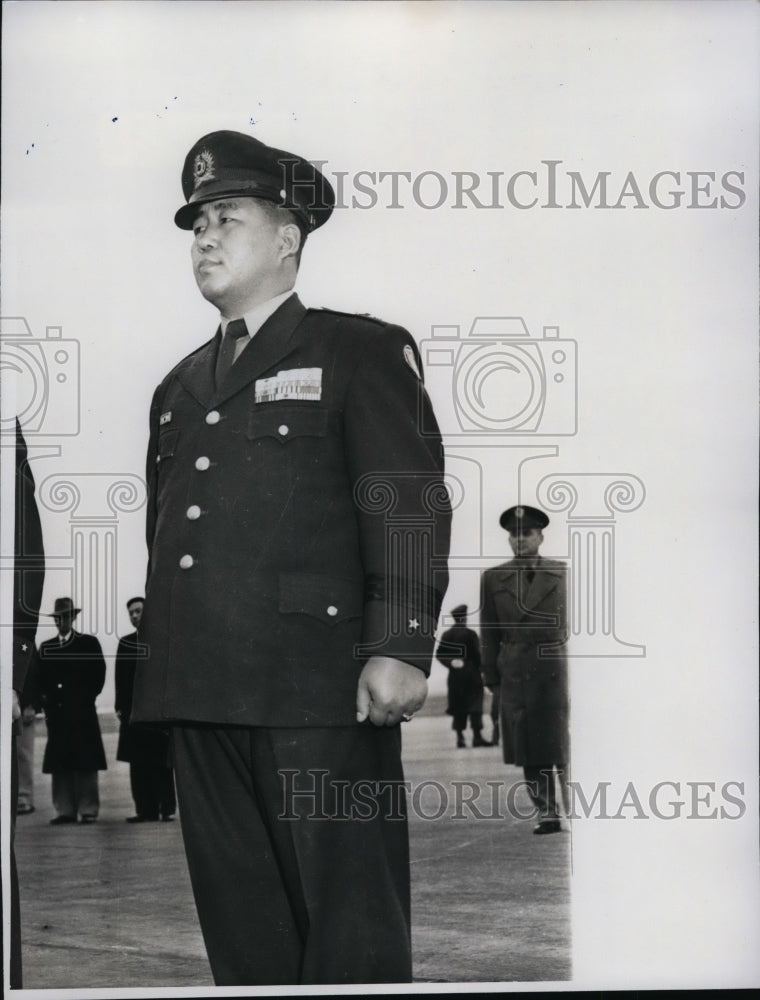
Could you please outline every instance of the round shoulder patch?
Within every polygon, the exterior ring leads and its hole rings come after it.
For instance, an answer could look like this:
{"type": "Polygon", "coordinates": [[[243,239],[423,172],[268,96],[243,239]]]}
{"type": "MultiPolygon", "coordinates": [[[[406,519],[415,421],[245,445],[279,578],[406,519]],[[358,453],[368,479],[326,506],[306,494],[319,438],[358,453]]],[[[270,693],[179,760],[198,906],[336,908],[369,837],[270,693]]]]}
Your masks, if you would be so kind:
{"type": "Polygon", "coordinates": [[[421,379],[421,374],[416,359],[415,354],[411,346],[407,344],[403,349],[403,356],[405,361],[414,373],[418,379],[421,379]]]}

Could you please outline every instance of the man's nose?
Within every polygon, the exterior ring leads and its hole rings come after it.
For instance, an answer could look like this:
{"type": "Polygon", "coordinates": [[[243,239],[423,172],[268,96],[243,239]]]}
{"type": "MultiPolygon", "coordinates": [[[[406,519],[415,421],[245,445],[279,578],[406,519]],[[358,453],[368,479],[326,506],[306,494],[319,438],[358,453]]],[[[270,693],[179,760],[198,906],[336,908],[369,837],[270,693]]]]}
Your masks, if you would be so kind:
{"type": "Polygon", "coordinates": [[[219,236],[218,228],[212,224],[208,224],[204,229],[196,238],[196,244],[201,251],[207,250],[217,245],[219,236]]]}

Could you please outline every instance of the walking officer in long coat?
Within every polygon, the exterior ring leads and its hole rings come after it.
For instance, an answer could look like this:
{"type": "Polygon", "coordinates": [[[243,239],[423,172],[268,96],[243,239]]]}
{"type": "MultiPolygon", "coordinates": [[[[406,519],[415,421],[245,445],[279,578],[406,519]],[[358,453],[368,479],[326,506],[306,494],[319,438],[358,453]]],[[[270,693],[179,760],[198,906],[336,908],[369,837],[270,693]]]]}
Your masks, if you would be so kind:
{"type": "Polygon", "coordinates": [[[436,623],[446,583],[450,506],[444,485],[441,442],[423,385],[419,351],[407,330],[368,317],[306,308],[293,291],[304,240],[329,219],[335,200],[331,184],[310,162],[241,133],[222,131],[203,136],[189,150],[181,176],[185,200],[174,221],[193,234],[191,258],[200,293],[220,311],[218,333],[169,372],[153,395],[147,468],[149,572],[139,638],[148,654],[137,666],[131,721],[171,725],[179,810],[192,885],[213,976],[218,985],[397,982],[411,980],[408,838],[403,803],[385,793],[402,781],[400,723],[422,707],[432,658],[436,623]]]}
{"type": "Polygon", "coordinates": [[[504,762],[523,766],[527,786],[539,818],[533,832],[541,835],[562,830],[554,780],[559,780],[567,812],[568,806],[566,799],[569,761],[569,700],[566,647],[567,633],[566,566],[561,562],[544,558],[538,554],[549,517],[538,508],[522,505],[509,508],[501,515],[500,524],[508,533],[514,559],[483,572],[481,579],[481,652],[485,684],[500,691],[504,762]]]}

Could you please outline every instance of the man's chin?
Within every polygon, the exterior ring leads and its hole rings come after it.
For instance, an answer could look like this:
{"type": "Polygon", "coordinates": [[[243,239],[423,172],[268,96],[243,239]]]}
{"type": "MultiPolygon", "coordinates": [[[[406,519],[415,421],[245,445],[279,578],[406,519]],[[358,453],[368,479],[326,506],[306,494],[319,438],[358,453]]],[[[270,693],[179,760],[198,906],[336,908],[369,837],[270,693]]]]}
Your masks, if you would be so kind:
{"type": "Polygon", "coordinates": [[[219,308],[224,295],[224,289],[207,275],[196,276],[196,282],[202,296],[208,301],[219,308]]]}

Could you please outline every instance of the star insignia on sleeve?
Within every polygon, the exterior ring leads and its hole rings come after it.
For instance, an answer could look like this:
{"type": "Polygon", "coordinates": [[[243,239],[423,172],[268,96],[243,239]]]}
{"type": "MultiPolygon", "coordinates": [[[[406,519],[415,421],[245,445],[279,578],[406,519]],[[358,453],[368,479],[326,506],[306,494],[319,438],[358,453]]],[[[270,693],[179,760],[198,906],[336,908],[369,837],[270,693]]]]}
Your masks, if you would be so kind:
{"type": "Polygon", "coordinates": [[[416,618],[413,618],[409,620],[408,626],[410,630],[417,630],[420,626],[420,624],[416,618]]]}
{"type": "Polygon", "coordinates": [[[28,644],[24,641],[21,645],[21,651],[25,653],[28,651],[28,644]]]}

